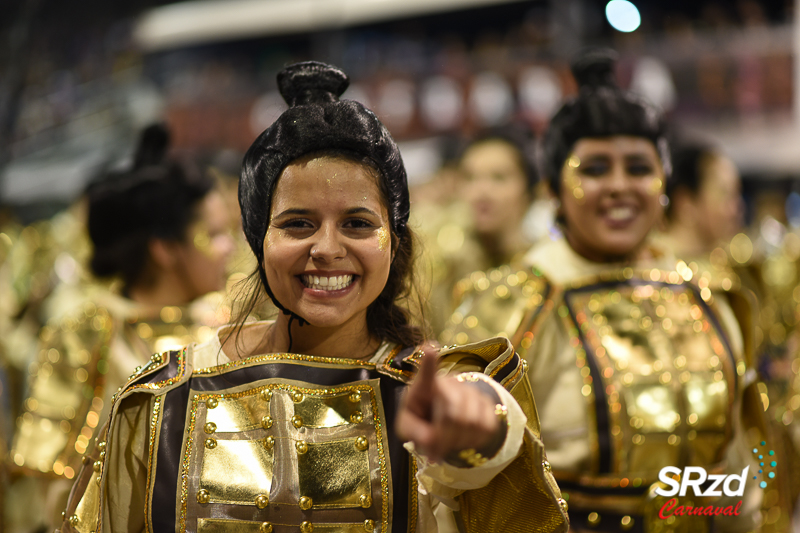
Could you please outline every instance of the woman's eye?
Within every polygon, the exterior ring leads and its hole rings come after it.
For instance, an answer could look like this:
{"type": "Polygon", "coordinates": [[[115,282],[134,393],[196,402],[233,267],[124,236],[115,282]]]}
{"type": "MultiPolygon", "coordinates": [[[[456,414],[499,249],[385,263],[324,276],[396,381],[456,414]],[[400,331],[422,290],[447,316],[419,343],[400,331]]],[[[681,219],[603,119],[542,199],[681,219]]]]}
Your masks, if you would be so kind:
{"type": "Polygon", "coordinates": [[[344,227],[349,228],[358,229],[367,228],[371,228],[375,226],[372,223],[366,220],[362,219],[350,219],[345,222],[344,227]]]}
{"type": "Polygon", "coordinates": [[[292,219],[294,220],[289,220],[282,223],[278,226],[281,229],[304,229],[313,228],[312,224],[308,221],[304,219],[292,219]]]}
{"type": "Polygon", "coordinates": [[[602,163],[587,163],[589,164],[579,166],[580,173],[586,176],[593,177],[599,177],[605,175],[609,170],[610,166],[606,164],[602,163]]]}
{"type": "Polygon", "coordinates": [[[651,174],[653,171],[653,167],[648,164],[632,164],[627,167],[628,173],[633,176],[643,176],[651,174]]]}

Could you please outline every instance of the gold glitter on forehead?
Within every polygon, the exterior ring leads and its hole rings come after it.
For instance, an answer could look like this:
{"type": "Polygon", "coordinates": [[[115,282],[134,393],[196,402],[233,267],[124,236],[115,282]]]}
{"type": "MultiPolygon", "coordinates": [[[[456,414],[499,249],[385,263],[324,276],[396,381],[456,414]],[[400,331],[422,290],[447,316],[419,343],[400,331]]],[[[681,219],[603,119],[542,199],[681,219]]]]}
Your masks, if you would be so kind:
{"type": "Polygon", "coordinates": [[[384,251],[387,249],[390,239],[389,231],[385,226],[381,226],[377,231],[379,243],[378,247],[380,251],[384,251]]]}

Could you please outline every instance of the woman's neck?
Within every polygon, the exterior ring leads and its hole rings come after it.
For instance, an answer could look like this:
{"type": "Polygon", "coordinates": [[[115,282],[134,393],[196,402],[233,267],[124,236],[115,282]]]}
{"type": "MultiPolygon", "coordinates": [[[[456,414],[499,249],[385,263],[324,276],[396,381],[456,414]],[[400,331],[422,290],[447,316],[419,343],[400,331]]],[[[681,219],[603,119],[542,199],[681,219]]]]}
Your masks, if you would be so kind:
{"type": "Polygon", "coordinates": [[[381,344],[381,340],[373,337],[368,331],[365,313],[352,317],[349,321],[337,326],[327,327],[319,327],[309,324],[300,325],[298,319],[290,320],[288,315],[280,314],[272,325],[268,329],[255,328],[243,331],[245,335],[242,350],[237,350],[239,359],[260,353],[284,353],[288,352],[309,355],[353,359],[365,359],[372,355],[381,344]],[[291,339],[289,333],[291,323],[291,339]]]}
{"type": "Polygon", "coordinates": [[[642,259],[646,249],[645,245],[646,239],[634,247],[626,253],[622,254],[605,253],[601,250],[596,250],[589,247],[581,245],[579,240],[574,238],[568,230],[564,230],[564,236],[571,249],[577,254],[585,259],[594,263],[634,263],[642,259]]]}

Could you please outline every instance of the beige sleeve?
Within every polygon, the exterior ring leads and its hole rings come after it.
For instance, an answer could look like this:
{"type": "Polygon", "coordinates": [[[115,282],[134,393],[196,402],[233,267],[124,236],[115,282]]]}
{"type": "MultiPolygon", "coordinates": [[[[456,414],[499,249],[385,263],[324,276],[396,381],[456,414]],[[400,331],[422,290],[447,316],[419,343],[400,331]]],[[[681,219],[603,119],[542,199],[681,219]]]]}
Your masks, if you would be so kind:
{"type": "Polygon", "coordinates": [[[148,499],[147,480],[149,445],[149,422],[154,400],[153,396],[142,394],[136,394],[123,400],[112,421],[107,441],[107,454],[105,459],[102,488],[101,523],[101,532],[144,532],[145,516],[145,508],[148,499]]]}
{"type": "Polygon", "coordinates": [[[481,466],[469,468],[459,468],[446,463],[430,463],[425,456],[417,453],[412,442],[404,445],[415,457],[419,466],[417,477],[419,484],[419,522],[421,531],[436,533],[454,533],[458,531],[454,514],[459,510],[458,496],[465,491],[484,487],[515,460],[520,451],[527,419],[518,403],[506,389],[484,374],[472,373],[492,386],[502,402],[507,408],[508,431],[503,445],[494,457],[481,466]]]}

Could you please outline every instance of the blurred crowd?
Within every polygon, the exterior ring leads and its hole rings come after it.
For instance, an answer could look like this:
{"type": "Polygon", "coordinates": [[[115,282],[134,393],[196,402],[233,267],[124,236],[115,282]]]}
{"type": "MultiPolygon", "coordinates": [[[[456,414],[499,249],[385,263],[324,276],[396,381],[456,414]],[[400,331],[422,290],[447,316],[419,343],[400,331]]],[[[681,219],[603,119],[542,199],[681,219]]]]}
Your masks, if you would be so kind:
{"type": "MultiPolygon", "coordinates": [[[[242,152],[284,109],[270,80],[279,65],[311,51],[282,47],[255,67],[198,52],[167,53],[145,60],[117,30],[103,36],[108,46],[90,46],[77,51],[82,68],[60,70],[41,52],[30,68],[9,150],[12,158],[35,155],[41,148],[72,140],[77,133],[117,132],[120,145],[107,155],[129,154],[124,162],[83,177],[81,196],[54,216],[33,221],[9,208],[0,211],[0,453],[2,457],[0,523],[10,532],[46,531],[60,523],[67,495],[90,441],[108,416],[114,393],[154,353],[205,340],[240,312],[267,319],[276,313],[267,300],[242,310],[236,295],[253,279],[254,261],[242,234],[236,194],[242,152]],[[145,124],[158,116],[169,126],[145,124]]],[[[437,136],[435,161],[413,176],[411,224],[421,242],[414,298],[423,307],[417,318],[431,339],[446,344],[467,342],[470,317],[458,315],[465,293],[524,271],[531,247],[563,237],[559,198],[541,175],[541,138],[553,113],[579,89],[565,60],[537,45],[553,40],[535,10],[504,35],[482,34],[469,43],[455,35],[425,39],[385,39],[365,31],[349,34],[340,47],[341,66],[355,75],[348,96],[374,109],[399,141],[437,136]]],[[[698,19],[668,17],[661,40],[639,41],[634,34],[615,41],[623,57],[616,70],[622,84],[658,103],[669,115],[672,170],[661,204],[665,213],[648,240],[670,258],[675,273],[709,294],[741,289],[751,309],[743,343],[751,347],[758,394],[775,447],[790,466],[800,464],[800,199],[791,189],[745,196],[738,168],[719,140],[684,133],[683,119],[703,113],[722,119],[774,112],[784,113],[792,106],[791,34],[775,27],[758,2],[744,0],[731,10],[709,1],[698,19]]],[[[771,493],[762,519],[777,531],[787,531],[800,489],[799,468],[771,493]]],[[[491,285],[496,297],[503,299],[503,289],[491,285]]],[[[789,20],[789,6],[779,21],[789,20]]]]}

